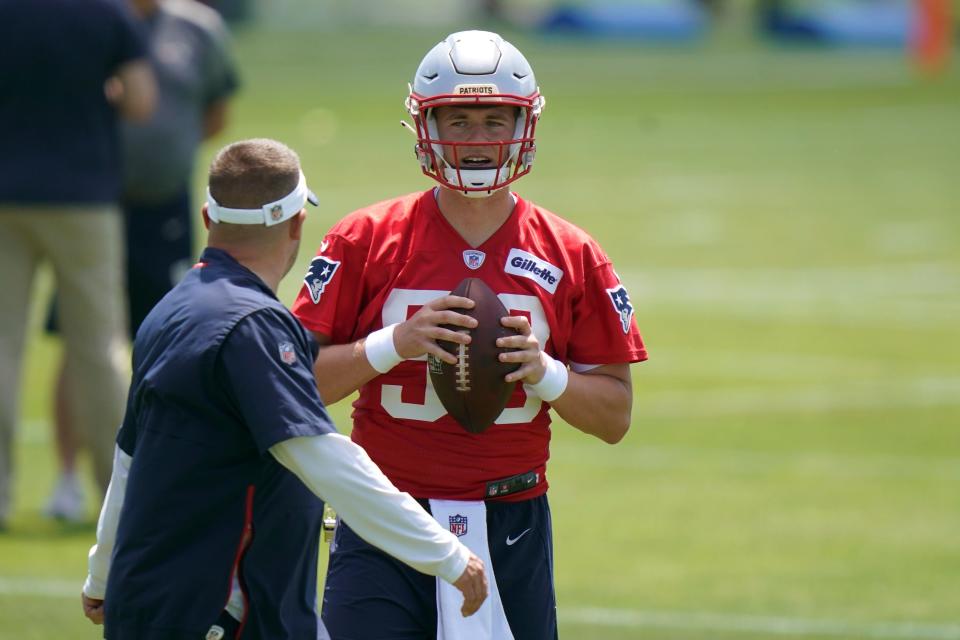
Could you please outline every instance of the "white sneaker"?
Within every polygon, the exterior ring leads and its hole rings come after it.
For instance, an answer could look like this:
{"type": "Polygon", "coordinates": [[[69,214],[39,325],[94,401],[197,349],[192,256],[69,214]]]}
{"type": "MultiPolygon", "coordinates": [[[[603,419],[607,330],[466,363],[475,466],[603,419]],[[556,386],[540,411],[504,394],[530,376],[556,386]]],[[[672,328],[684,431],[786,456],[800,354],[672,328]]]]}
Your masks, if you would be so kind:
{"type": "Polygon", "coordinates": [[[69,522],[81,522],[86,520],[86,512],[84,496],[80,483],[74,474],[62,474],[44,510],[44,514],[48,517],[69,522]]]}

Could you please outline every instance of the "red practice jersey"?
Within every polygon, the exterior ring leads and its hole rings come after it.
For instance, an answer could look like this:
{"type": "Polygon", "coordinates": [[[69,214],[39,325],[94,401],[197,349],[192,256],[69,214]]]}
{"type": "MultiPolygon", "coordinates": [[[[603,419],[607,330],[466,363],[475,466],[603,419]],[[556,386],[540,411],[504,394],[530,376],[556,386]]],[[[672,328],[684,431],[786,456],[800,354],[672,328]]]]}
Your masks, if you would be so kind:
{"type": "MultiPolygon", "coordinates": [[[[386,325],[406,320],[424,304],[449,293],[466,277],[480,277],[498,296],[510,313],[526,315],[544,351],[578,371],[591,365],[637,362],[647,358],[628,295],[603,250],[585,231],[521,198],[507,221],[479,247],[470,247],[441,214],[431,190],[379,203],[350,214],[329,231],[312,263],[292,310],[306,328],[329,337],[334,344],[350,343],[386,325]]],[[[485,483],[534,470],[544,479],[549,452],[550,424],[548,405],[521,384],[494,425],[481,434],[469,434],[446,413],[430,383],[425,357],[403,362],[364,385],[354,406],[352,435],[399,489],[419,498],[483,500],[485,483]]],[[[547,490],[544,480],[531,489],[504,497],[508,501],[533,498],[547,490]]]]}

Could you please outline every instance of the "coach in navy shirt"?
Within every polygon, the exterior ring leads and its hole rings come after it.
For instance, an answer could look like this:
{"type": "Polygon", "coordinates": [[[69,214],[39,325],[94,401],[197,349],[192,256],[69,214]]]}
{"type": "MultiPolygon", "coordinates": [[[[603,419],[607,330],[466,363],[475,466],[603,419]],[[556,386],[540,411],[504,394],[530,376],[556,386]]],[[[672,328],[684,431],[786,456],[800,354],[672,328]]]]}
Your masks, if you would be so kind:
{"type": "Polygon", "coordinates": [[[307,188],[296,154],[275,140],[250,140],[227,146],[213,160],[204,219],[210,230],[208,245],[194,269],[148,314],[134,344],[134,375],[117,444],[113,475],[98,527],[83,594],[85,614],[96,622],[104,618],[106,639],[166,640],[208,638],[313,639],[327,637],[316,613],[316,566],[323,504],[317,495],[329,500],[357,533],[413,567],[451,582],[464,593],[463,614],[473,614],[487,595],[483,563],[408,496],[397,491],[357,445],[337,433],[317,392],[313,371],[316,343],[275,296],[276,288],[295,261],[305,217],[304,203],[317,200],[307,188]]]}

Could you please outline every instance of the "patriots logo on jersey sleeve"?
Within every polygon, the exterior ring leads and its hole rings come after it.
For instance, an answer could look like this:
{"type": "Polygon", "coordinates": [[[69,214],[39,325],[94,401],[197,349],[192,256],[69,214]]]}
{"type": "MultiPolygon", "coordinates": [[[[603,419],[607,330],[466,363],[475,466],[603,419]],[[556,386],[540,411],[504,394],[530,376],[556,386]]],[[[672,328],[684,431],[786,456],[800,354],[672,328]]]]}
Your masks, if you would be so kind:
{"type": "Polygon", "coordinates": [[[332,280],[340,266],[340,262],[321,256],[317,256],[312,261],[304,280],[314,304],[318,304],[322,294],[327,286],[332,280]]]}
{"type": "Polygon", "coordinates": [[[619,314],[624,334],[629,333],[630,325],[630,320],[633,315],[634,309],[630,302],[629,297],[624,286],[622,284],[617,287],[606,290],[610,298],[615,310],[619,314]]]}

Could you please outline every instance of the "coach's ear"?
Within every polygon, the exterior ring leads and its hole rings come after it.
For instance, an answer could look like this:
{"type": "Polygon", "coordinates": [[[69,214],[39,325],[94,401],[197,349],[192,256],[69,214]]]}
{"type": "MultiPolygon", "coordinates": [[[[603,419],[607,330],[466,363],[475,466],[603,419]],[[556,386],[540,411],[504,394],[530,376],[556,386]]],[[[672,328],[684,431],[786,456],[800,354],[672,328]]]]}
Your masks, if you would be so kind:
{"type": "Polygon", "coordinates": [[[204,225],[205,229],[209,230],[211,222],[209,217],[208,210],[208,205],[205,203],[202,207],[201,214],[202,212],[202,218],[204,225]]]}
{"type": "Polygon", "coordinates": [[[305,207],[299,211],[292,219],[291,217],[290,232],[289,230],[291,240],[300,240],[302,236],[303,225],[307,214],[305,207]]]}

